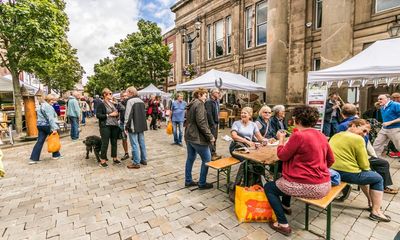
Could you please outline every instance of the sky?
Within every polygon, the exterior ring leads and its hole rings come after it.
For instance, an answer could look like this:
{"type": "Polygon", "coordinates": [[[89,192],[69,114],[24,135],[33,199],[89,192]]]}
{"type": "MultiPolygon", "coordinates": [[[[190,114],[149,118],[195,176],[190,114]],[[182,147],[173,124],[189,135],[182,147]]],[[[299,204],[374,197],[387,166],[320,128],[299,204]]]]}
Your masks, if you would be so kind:
{"type": "Polygon", "coordinates": [[[66,11],[68,15],[70,23],[70,29],[68,33],[68,38],[72,46],[78,50],[78,57],[81,64],[84,68],[86,72],[83,81],[85,85],[87,76],[93,75],[93,68],[94,64],[99,62],[100,59],[110,56],[108,48],[112,46],[117,42],[126,37],[127,34],[137,31],[137,21],[141,18],[155,22],[161,27],[163,33],[174,27],[174,15],[169,8],[178,0],[83,0],[66,0],[66,11]]]}

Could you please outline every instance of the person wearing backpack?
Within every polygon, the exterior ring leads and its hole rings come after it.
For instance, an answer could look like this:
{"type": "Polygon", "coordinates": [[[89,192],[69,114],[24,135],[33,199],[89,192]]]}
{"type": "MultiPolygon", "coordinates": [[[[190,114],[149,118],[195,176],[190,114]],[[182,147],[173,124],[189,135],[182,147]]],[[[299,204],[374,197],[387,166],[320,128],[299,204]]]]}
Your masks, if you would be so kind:
{"type": "MultiPolygon", "coordinates": [[[[56,123],[57,119],[57,115],[54,109],[51,105],[56,102],[56,97],[52,94],[48,94],[45,98],[40,100],[40,103],[37,109],[37,120],[38,136],[37,141],[33,149],[30,157],[29,164],[37,164],[40,159],[40,155],[44,144],[48,136],[53,133],[56,133],[59,128],[58,124],[56,123]]],[[[61,158],[60,152],[55,152],[51,154],[53,159],[57,159],[61,158]]]]}

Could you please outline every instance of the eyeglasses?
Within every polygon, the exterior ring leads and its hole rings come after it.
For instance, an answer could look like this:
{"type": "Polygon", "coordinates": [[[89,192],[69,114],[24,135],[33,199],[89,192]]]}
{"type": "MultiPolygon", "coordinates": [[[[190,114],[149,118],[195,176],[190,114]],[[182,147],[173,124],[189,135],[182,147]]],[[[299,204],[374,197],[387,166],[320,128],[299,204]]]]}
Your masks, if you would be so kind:
{"type": "Polygon", "coordinates": [[[384,100],[384,98],[378,98],[378,100],[384,100]]]}
{"type": "Polygon", "coordinates": [[[105,93],[105,95],[112,95],[112,93],[105,93]]]}
{"type": "Polygon", "coordinates": [[[266,112],[262,112],[268,114],[272,114],[272,112],[270,112],[264,111],[266,112]]]}

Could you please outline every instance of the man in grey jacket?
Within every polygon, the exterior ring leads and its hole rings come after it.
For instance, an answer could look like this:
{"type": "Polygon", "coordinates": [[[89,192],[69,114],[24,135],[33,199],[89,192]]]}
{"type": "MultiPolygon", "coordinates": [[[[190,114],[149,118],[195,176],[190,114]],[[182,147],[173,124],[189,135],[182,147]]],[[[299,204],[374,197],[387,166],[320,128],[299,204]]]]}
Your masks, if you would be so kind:
{"type": "Polygon", "coordinates": [[[76,142],[79,138],[79,120],[81,113],[81,111],[78,100],[76,100],[80,98],[80,93],[77,91],[73,91],[72,95],[68,98],[67,107],[67,116],[69,121],[71,125],[71,129],[70,133],[71,139],[76,142]]]}
{"type": "Polygon", "coordinates": [[[132,149],[132,164],[127,166],[128,169],[136,169],[140,168],[140,164],[147,165],[147,156],[144,135],[144,131],[148,130],[147,126],[145,104],[138,96],[136,88],[132,86],[132,87],[127,88],[126,92],[128,97],[126,105],[125,114],[125,120],[124,127],[125,125],[125,130],[128,134],[130,142],[132,149]]]}

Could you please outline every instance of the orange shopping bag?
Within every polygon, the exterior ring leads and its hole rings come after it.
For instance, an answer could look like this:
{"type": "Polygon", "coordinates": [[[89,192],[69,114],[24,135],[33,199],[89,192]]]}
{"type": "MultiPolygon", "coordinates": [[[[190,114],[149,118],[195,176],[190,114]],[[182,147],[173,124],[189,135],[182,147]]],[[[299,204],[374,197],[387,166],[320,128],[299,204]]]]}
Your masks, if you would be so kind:
{"type": "Polygon", "coordinates": [[[58,133],[52,133],[47,139],[47,144],[48,152],[51,153],[57,152],[60,151],[61,147],[61,145],[60,138],[58,133]]]}
{"type": "Polygon", "coordinates": [[[235,212],[237,216],[239,222],[263,222],[276,221],[276,217],[270,205],[262,187],[258,185],[254,185],[251,187],[246,187],[236,186],[235,197],[235,212]]]}
{"type": "Polygon", "coordinates": [[[166,129],[166,133],[169,135],[172,135],[173,133],[173,128],[172,123],[173,122],[169,121],[166,129]]]}

